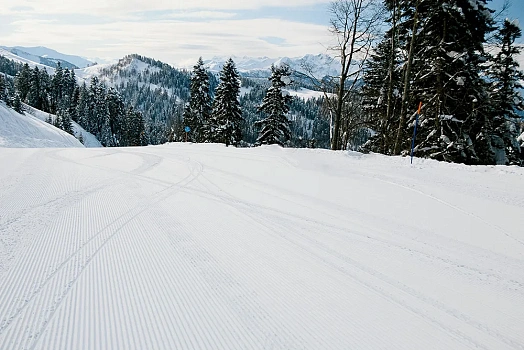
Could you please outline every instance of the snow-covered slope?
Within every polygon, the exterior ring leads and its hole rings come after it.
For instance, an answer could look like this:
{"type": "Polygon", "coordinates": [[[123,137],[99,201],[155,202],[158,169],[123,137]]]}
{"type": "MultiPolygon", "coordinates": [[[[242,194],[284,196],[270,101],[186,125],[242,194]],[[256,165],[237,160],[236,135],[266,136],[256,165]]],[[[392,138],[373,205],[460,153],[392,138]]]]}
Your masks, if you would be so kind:
{"type": "Polygon", "coordinates": [[[304,88],[300,88],[296,90],[291,89],[287,89],[284,91],[287,91],[291,96],[295,96],[299,98],[302,98],[306,100],[313,98],[318,98],[323,97],[323,93],[319,91],[312,90],[304,88]]]}
{"type": "Polygon", "coordinates": [[[513,167],[469,167],[416,159],[412,167],[407,158],[312,150],[282,149],[276,146],[242,150],[215,145],[174,144],[143,148],[24,150],[0,149],[0,230],[0,349],[466,349],[523,349],[524,341],[524,169],[513,167]]]}
{"type": "MultiPolygon", "coordinates": [[[[72,121],[73,130],[75,138],[80,140],[81,137],[84,146],[89,148],[98,147],[103,147],[101,143],[97,140],[95,136],[84,129],[76,122],[72,121]]],[[[32,107],[24,104],[24,108],[27,114],[29,114],[37,118],[42,121],[47,121],[49,117],[54,122],[56,118],[56,115],[51,114],[43,112],[32,107]]]]}
{"type": "Polygon", "coordinates": [[[41,59],[53,61],[67,62],[74,65],[79,68],[83,68],[91,65],[95,62],[91,62],[91,61],[79,56],[63,54],[55,50],[40,46],[36,47],[26,47],[17,46],[13,47],[2,47],[2,48],[12,52],[21,57],[29,59],[37,63],[42,63],[41,59]]]}
{"type": "Polygon", "coordinates": [[[6,107],[4,103],[0,101],[0,147],[17,148],[21,148],[28,147],[32,148],[53,147],[83,147],[83,145],[73,136],[27,113],[20,114],[11,109],[6,107]]]}
{"type": "Polygon", "coordinates": [[[4,56],[6,58],[14,61],[20,63],[24,64],[26,63],[32,68],[33,68],[38,65],[39,69],[45,68],[44,69],[50,74],[54,74],[55,70],[54,68],[45,65],[40,63],[34,62],[34,61],[27,58],[24,58],[14,54],[11,52],[1,47],[0,48],[0,56],[4,56]]]}

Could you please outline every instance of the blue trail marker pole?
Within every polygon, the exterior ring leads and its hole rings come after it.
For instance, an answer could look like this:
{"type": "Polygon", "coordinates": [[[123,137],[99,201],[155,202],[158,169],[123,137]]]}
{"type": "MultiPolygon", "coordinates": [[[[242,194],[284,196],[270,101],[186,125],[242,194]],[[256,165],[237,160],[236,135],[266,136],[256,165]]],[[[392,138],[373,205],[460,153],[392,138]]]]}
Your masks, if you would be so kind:
{"type": "Polygon", "coordinates": [[[185,142],[187,142],[187,136],[190,131],[191,130],[189,126],[185,126],[184,130],[185,132],[185,142]]]}
{"type": "Polygon", "coordinates": [[[418,119],[421,111],[422,106],[422,102],[420,102],[418,108],[416,115],[414,130],[412,141],[411,150],[411,165],[413,162],[414,147],[415,143],[416,135],[418,123],[418,119]]]}

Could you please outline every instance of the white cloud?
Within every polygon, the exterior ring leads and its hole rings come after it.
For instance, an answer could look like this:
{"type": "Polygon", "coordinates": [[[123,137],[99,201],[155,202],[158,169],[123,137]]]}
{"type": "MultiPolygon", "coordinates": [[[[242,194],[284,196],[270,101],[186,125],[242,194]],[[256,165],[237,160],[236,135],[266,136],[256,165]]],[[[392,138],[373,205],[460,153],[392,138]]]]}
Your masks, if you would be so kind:
{"type": "Polygon", "coordinates": [[[25,20],[15,22],[16,30],[11,34],[3,38],[2,45],[43,45],[66,53],[91,56],[119,58],[127,54],[136,53],[155,58],[173,64],[195,60],[200,56],[211,58],[216,55],[257,56],[297,56],[309,53],[323,52],[326,44],[330,37],[326,26],[271,19],[240,20],[224,19],[204,23],[200,21],[192,22],[177,20],[166,20],[150,22],[120,21],[111,23],[92,25],[68,24],[57,23],[47,20],[43,21],[25,20]],[[279,37],[286,41],[285,47],[269,43],[262,37],[279,37]]]}
{"type": "Polygon", "coordinates": [[[189,11],[185,12],[180,12],[171,14],[167,17],[175,19],[225,19],[234,17],[237,15],[233,12],[213,11],[189,11]]]}
{"type": "Polygon", "coordinates": [[[89,57],[120,58],[127,54],[136,53],[162,60],[174,64],[195,60],[200,56],[206,57],[234,55],[239,56],[299,56],[308,53],[324,52],[330,38],[327,25],[318,25],[273,18],[243,19],[241,13],[245,10],[257,10],[253,13],[263,13],[267,7],[297,7],[322,4],[327,4],[331,0],[195,0],[191,1],[173,0],[33,0],[3,0],[0,15],[12,19],[4,25],[0,45],[13,46],[46,46],[65,53],[89,57]],[[267,38],[277,38],[280,40],[267,40],[267,38]]]}
{"type": "Polygon", "coordinates": [[[60,0],[4,0],[0,10],[0,14],[13,13],[12,9],[24,7],[31,8],[36,12],[40,14],[80,13],[86,15],[93,14],[97,15],[118,14],[122,14],[140,11],[151,11],[166,10],[181,11],[196,10],[203,11],[228,10],[259,9],[263,7],[293,7],[306,6],[318,4],[327,4],[331,0],[289,0],[285,1],[279,0],[225,0],[221,1],[213,0],[194,0],[190,1],[182,0],[150,0],[146,1],[140,0],[70,0],[66,1],[60,0]]]}

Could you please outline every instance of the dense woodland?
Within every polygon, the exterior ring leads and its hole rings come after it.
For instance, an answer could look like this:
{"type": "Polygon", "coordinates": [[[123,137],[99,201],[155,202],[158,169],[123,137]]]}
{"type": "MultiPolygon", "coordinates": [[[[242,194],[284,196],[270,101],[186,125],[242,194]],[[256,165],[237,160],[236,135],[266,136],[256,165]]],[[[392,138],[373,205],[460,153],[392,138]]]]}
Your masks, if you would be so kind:
{"type": "Polygon", "coordinates": [[[514,42],[522,35],[516,21],[505,20],[498,26],[493,11],[489,9],[485,0],[465,1],[407,1],[395,0],[384,2],[387,12],[387,23],[389,27],[382,39],[377,43],[364,71],[364,84],[361,92],[363,116],[374,134],[362,148],[366,150],[386,154],[409,154],[416,122],[418,127],[414,151],[416,156],[469,164],[521,164],[522,156],[518,138],[523,131],[521,115],[524,105],[520,92],[523,76],[515,59],[520,49],[514,42]],[[422,108],[419,117],[416,112],[421,102],[422,108]]]}
{"type": "Polygon", "coordinates": [[[290,147],[314,147],[357,150],[392,155],[409,155],[413,144],[415,156],[469,164],[496,164],[523,165],[522,137],[524,101],[521,94],[523,75],[515,58],[521,51],[516,42],[522,33],[516,21],[498,19],[485,0],[434,0],[430,1],[372,0],[364,7],[361,0],[336,0],[329,9],[334,17],[331,30],[342,45],[333,49],[333,56],[341,60],[341,76],[313,78],[304,64],[304,72],[290,70],[288,66],[272,67],[270,78],[240,76],[232,59],[228,61],[218,75],[207,72],[201,57],[191,71],[177,69],[159,61],[136,55],[126,56],[116,64],[103,69],[87,81],[75,78],[75,71],[58,65],[51,77],[46,70],[19,64],[0,56],[0,99],[19,111],[23,110],[23,103],[57,116],[52,123],[71,133],[71,121],[75,121],[98,138],[104,146],[131,146],[163,143],[170,141],[214,142],[243,147],[264,144],[277,144],[290,147]],[[361,46],[351,46],[358,25],[380,22],[383,33],[367,32],[361,46]],[[285,91],[303,86],[324,92],[324,97],[305,100],[289,96],[285,91]],[[357,52],[368,52],[360,62],[352,56],[357,52]],[[345,26],[336,26],[339,19],[345,26]],[[420,115],[416,111],[421,103],[420,115]],[[416,124],[416,139],[413,133],[416,124]]]}

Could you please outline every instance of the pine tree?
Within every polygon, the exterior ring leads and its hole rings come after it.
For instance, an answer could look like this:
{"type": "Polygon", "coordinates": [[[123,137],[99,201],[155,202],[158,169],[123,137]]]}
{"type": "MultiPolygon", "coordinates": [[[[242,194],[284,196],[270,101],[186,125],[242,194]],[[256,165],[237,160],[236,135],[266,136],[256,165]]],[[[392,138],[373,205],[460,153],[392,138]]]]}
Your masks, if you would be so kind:
{"type": "Polygon", "coordinates": [[[391,29],[376,47],[370,59],[367,63],[364,74],[364,85],[361,92],[363,97],[362,105],[373,130],[376,134],[363,146],[363,150],[386,154],[393,154],[394,143],[395,139],[393,136],[398,126],[401,103],[400,91],[402,90],[402,80],[400,68],[401,64],[397,56],[397,51],[393,52],[391,41],[396,40],[391,29]]]}
{"type": "Polygon", "coordinates": [[[369,140],[360,148],[364,151],[371,151],[390,155],[399,153],[397,139],[403,139],[404,117],[402,111],[404,102],[409,101],[410,85],[410,61],[409,57],[414,55],[414,50],[410,50],[413,39],[417,36],[419,24],[417,6],[420,1],[400,0],[384,0],[384,6],[391,13],[386,21],[392,25],[386,32],[383,39],[378,43],[365,66],[362,106],[367,122],[373,133],[369,140]],[[415,27],[415,34],[412,32],[415,27]]]}
{"type": "Polygon", "coordinates": [[[57,116],[56,120],[57,122],[55,126],[65,131],[70,134],[74,135],[72,122],[70,114],[68,109],[59,109],[57,112],[57,116]]]}
{"type": "Polygon", "coordinates": [[[15,92],[13,98],[12,97],[12,102],[11,104],[14,110],[19,113],[23,113],[23,109],[21,100],[20,96],[18,92],[15,92]]]}
{"type": "Polygon", "coordinates": [[[212,132],[210,120],[211,110],[211,98],[210,93],[209,78],[204,66],[201,56],[193,68],[191,79],[190,96],[189,103],[184,112],[184,121],[185,125],[190,127],[191,130],[190,135],[191,139],[196,142],[205,142],[210,141],[212,132]]]}
{"type": "Polygon", "coordinates": [[[123,137],[123,130],[125,115],[125,108],[124,103],[119,93],[114,88],[110,88],[107,93],[106,98],[106,103],[108,111],[109,119],[109,125],[111,132],[112,136],[110,146],[119,146],[123,137]]]}
{"type": "Polygon", "coordinates": [[[75,84],[72,97],[71,100],[69,109],[69,113],[73,121],[78,122],[79,118],[77,112],[77,105],[79,104],[80,96],[80,90],[79,86],[75,84]]]}
{"type": "Polygon", "coordinates": [[[237,146],[242,139],[241,125],[243,121],[242,114],[240,107],[240,103],[238,99],[240,91],[240,77],[236,69],[234,61],[230,58],[224,66],[220,74],[221,81],[217,88],[213,105],[212,120],[212,124],[214,129],[214,133],[213,137],[214,141],[227,144],[225,146],[232,145],[237,146]]]}
{"type": "Polygon", "coordinates": [[[18,72],[15,78],[15,86],[18,91],[19,97],[21,101],[25,101],[30,89],[31,75],[31,71],[29,66],[26,62],[23,67],[21,71],[18,72]]]}
{"type": "Polygon", "coordinates": [[[0,101],[6,101],[7,97],[6,90],[6,83],[3,74],[0,74],[0,101]]]}
{"type": "Polygon", "coordinates": [[[88,115],[85,113],[88,109],[88,105],[89,93],[85,82],[79,87],[79,94],[78,101],[76,107],[75,115],[77,116],[77,121],[82,127],[88,131],[88,115]]]}
{"type": "Polygon", "coordinates": [[[282,146],[291,138],[290,123],[286,116],[289,110],[289,104],[291,101],[289,94],[283,94],[282,88],[289,84],[289,77],[291,73],[290,67],[285,65],[278,67],[272,65],[270,78],[271,84],[258,110],[266,115],[266,118],[254,124],[260,128],[259,136],[257,140],[257,144],[277,144],[282,146]]]}
{"type": "Polygon", "coordinates": [[[30,88],[27,97],[28,104],[33,107],[37,109],[42,110],[43,105],[41,87],[40,77],[41,75],[39,70],[37,66],[35,66],[31,73],[30,88]]]}
{"type": "Polygon", "coordinates": [[[406,131],[412,129],[418,102],[422,100],[424,107],[420,120],[415,155],[441,160],[471,164],[489,164],[494,162],[493,155],[486,146],[490,144],[485,137],[488,133],[487,126],[489,106],[486,83],[482,76],[482,64],[486,58],[483,45],[487,34],[494,28],[490,10],[486,6],[486,0],[461,1],[457,0],[444,0],[442,1],[420,1],[417,11],[421,28],[415,35],[412,83],[406,103],[406,115],[410,117],[405,124],[400,125],[400,136],[399,143],[404,154],[408,154],[411,141],[411,133],[406,131]]]}
{"type": "Polygon", "coordinates": [[[519,125],[520,117],[517,111],[524,111],[524,100],[518,90],[524,88],[520,82],[524,79],[524,73],[519,70],[519,64],[515,58],[520,52],[520,48],[515,44],[515,40],[521,36],[521,30],[515,21],[509,21],[507,18],[495,36],[500,50],[497,55],[493,58],[489,71],[489,76],[491,81],[490,92],[490,98],[493,104],[493,108],[491,121],[492,125],[491,145],[494,151],[497,164],[520,164],[520,146],[516,138],[520,135],[519,125]]]}
{"type": "Polygon", "coordinates": [[[5,95],[6,96],[5,100],[7,107],[13,107],[14,97],[16,90],[14,87],[14,85],[6,84],[5,95]]]}
{"type": "Polygon", "coordinates": [[[134,110],[133,107],[129,107],[126,114],[125,140],[126,146],[140,146],[147,145],[147,141],[145,138],[145,132],[144,121],[142,115],[139,111],[134,110]]]}
{"type": "Polygon", "coordinates": [[[45,112],[51,112],[50,107],[50,95],[51,79],[46,69],[45,68],[40,70],[40,91],[41,97],[40,95],[40,100],[42,104],[42,108],[41,110],[45,112]]]}
{"type": "Polygon", "coordinates": [[[55,114],[60,107],[61,109],[61,103],[63,92],[63,79],[64,75],[63,70],[59,62],[58,61],[55,73],[51,79],[50,84],[50,111],[55,114]]]}

